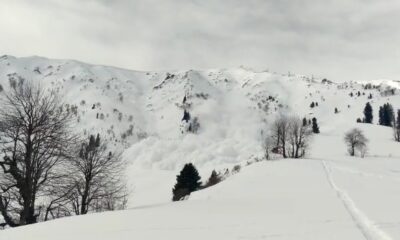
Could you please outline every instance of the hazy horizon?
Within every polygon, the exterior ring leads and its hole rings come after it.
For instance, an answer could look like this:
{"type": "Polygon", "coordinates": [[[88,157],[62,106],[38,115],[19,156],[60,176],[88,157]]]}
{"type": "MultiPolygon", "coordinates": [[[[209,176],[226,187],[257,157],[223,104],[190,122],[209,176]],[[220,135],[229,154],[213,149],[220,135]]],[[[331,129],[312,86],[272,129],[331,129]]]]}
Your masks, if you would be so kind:
{"type": "Polygon", "coordinates": [[[400,35],[396,30],[397,17],[396,10],[400,9],[400,2],[392,0],[381,2],[354,0],[348,1],[341,0],[337,1],[330,0],[272,1],[253,0],[244,2],[237,0],[219,2],[194,0],[188,1],[173,0],[169,1],[133,1],[123,0],[115,1],[93,0],[81,1],[41,0],[34,3],[26,0],[16,0],[1,4],[0,13],[0,24],[3,36],[0,40],[0,53],[23,57],[36,55],[50,58],[65,59],[73,59],[94,64],[108,65],[134,70],[155,71],[160,70],[226,68],[243,66],[261,71],[266,70],[282,73],[288,72],[331,79],[332,81],[386,79],[400,79],[399,58],[400,50],[397,44],[400,35]]]}

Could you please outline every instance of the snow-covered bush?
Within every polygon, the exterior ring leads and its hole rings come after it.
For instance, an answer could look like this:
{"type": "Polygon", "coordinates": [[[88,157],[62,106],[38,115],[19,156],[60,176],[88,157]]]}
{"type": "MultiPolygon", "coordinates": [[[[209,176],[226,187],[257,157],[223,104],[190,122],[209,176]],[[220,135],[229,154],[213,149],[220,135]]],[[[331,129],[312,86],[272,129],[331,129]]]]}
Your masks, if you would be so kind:
{"type": "Polygon", "coordinates": [[[222,176],[214,170],[213,170],[210,176],[204,186],[204,188],[206,188],[217,184],[222,181],[222,176]]]}

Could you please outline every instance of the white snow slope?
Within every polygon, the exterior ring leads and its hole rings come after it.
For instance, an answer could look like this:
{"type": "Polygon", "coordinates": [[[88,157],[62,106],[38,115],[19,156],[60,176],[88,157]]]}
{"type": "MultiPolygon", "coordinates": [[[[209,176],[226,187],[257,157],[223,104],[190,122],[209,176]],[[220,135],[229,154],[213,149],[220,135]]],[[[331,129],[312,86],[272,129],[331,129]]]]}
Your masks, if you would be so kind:
{"type": "Polygon", "coordinates": [[[400,239],[400,144],[394,141],[390,128],[368,124],[356,124],[356,118],[361,117],[366,102],[370,101],[374,109],[374,122],[377,123],[377,110],[382,103],[391,102],[396,109],[400,108],[400,90],[396,89],[394,95],[387,95],[389,87],[398,88],[398,82],[386,80],[373,82],[378,88],[366,90],[358,83],[331,83],[300,76],[287,76],[266,72],[256,72],[242,68],[219,70],[164,72],[138,72],[65,60],[51,60],[37,57],[23,58],[4,56],[0,58],[0,82],[6,92],[10,81],[32,80],[57,89],[65,98],[65,103],[78,106],[76,129],[86,134],[99,132],[124,152],[123,156],[130,162],[127,174],[132,192],[128,210],[60,219],[28,226],[0,231],[0,240],[111,239],[286,239],[307,240],[314,239],[385,240],[400,239]],[[264,161],[245,166],[247,162],[262,158],[261,132],[278,112],[290,112],[306,118],[318,117],[321,133],[314,136],[308,158],[264,161]],[[193,162],[199,169],[204,181],[212,169],[223,170],[237,164],[242,165],[242,170],[216,186],[193,193],[187,201],[171,202],[171,190],[180,169],[186,162],[193,162]],[[369,152],[365,158],[348,157],[343,140],[344,133],[352,127],[360,127],[369,139],[369,152]],[[180,106],[185,95],[191,104],[190,113],[198,118],[201,125],[199,134],[182,134],[180,128],[183,111],[180,106]],[[318,107],[310,108],[311,101],[318,102],[318,107]],[[334,114],[335,106],[341,112],[334,114]]]}

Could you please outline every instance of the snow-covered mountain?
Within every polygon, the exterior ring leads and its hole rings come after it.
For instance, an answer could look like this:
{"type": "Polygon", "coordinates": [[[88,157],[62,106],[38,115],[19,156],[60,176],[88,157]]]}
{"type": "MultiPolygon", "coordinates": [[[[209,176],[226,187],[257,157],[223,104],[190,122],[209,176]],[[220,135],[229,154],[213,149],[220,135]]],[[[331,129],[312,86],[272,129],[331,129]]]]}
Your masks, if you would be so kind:
{"type": "Polygon", "coordinates": [[[325,79],[317,79],[300,75],[285,75],[268,72],[256,72],[245,68],[154,72],[139,72],[104,66],[97,66],[70,60],[54,60],[37,57],[21,58],[3,55],[0,59],[0,83],[4,92],[20,81],[31,80],[58,91],[76,114],[76,129],[84,134],[101,133],[115,147],[122,149],[124,157],[131,163],[127,172],[132,190],[129,210],[120,212],[57,220],[52,222],[1,232],[0,239],[18,239],[28,232],[35,239],[60,239],[58,235],[45,231],[50,227],[68,233],[65,239],[170,239],[183,239],[187,233],[195,239],[394,239],[400,238],[396,200],[400,200],[400,192],[396,187],[400,178],[400,146],[392,138],[391,129],[375,125],[357,124],[355,119],[362,118],[365,103],[370,101],[374,110],[374,122],[378,123],[377,108],[387,102],[391,102],[396,110],[400,108],[400,82],[393,80],[336,83],[325,79]],[[202,176],[207,178],[212,169],[223,170],[237,164],[244,166],[263,157],[261,133],[275,116],[283,112],[308,118],[317,117],[322,132],[314,138],[307,159],[263,162],[243,168],[242,172],[214,187],[194,194],[185,203],[169,203],[175,176],[185,163],[192,162],[198,167],[202,176]],[[347,158],[343,138],[344,132],[355,126],[362,128],[370,140],[370,151],[366,159],[347,158]],[[183,123],[184,109],[199,120],[200,128],[196,134],[185,132],[183,123]],[[198,219],[193,223],[184,220],[185,216],[192,214],[188,219],[198,219]],[[315,107],[309,107],[312,102],[317,103],[315,107]],[[385,201],[376,196],[385,196],[385,201]],[[215,214],[207,214],[208,210],[215,214]]]}

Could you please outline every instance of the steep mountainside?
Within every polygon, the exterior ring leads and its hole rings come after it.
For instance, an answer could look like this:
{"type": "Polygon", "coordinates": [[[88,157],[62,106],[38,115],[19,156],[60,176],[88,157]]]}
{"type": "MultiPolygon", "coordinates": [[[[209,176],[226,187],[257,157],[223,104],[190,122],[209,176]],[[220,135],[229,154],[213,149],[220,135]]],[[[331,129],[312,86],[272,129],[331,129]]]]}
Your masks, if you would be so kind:
{"type": "Polygon", "coordinates": [[[209,153],[217,156],[194,156],[191,160],[201,164],[235,162],[252,156],[241,155],[243,148],[251,148],[251,152],[256,153],[260,131],[265,127],[264,123],[277,112],[292,112],[302,117],[316,116],[324,128],[330,128],[323,123],[330,121],[334,116],[335,121],[342,119],[352,121],[361,116],[362,108],[367,101],[371,101],[376,110],[377,106],[391,97],[384,94],[386,87],[398,87],[398,81],[377,80],[378,89],[364,90],[362,84],[352,83],[336,83],[294,75],[289,76],[266,72],[255,72],[243,68],[199,71],[155,72],[139,72],[103,66],[97,66],[70,60],[52,60],[38,57],[20,58],[3,55],[0,59],[0,81],[5,92],[12,85],[28,80],[34,81],[57,90],[76,113],[77,117],[77,128],[86,134],[99,132],[116,145],[128,148],[134,144],[143,145],[158,149],[165,143],[169,146],[162,146],[167,154],[140,160],[145,165],[151,164],[163,169],[175,169],[174,159],[181,157],[179,151],[182,147],[186,155],[196,150],[190,146],[194,141],[201,146],[209,148],[209,153]],[[200,127],[197,135],[182,134],[183,99],[186,95],[187,105],[192,118],[198,116],[200,127]],[[319,103],[318,107],[309,108],[312,101],[319,103]],[[336,106],[342,114],[333,115],[336,106]],[[361,91],[362,95],[357,97],[357,91],[361,91]],[[373,99],[367,99],[371,92],[373,99]],[[354,92],[354,97],[349,96],[350,92],[354,92]]]}
{"type": "Polygon", "coordinates": [[[110,142],[110,147],[123,152],[123,156],[130,164],[126,172],[131,190],[128,210],[61,219],[0,232],[0,239],[13,240],[30,238],[43,240],[64,239],[187,239],[188,233],[194,239],[352,239],[396,239],[400,237],[398,207],[400,196],[398,189],[400,166],[400,143],[394,142],[391,128],[376,125],[379,106],[387,102],[392,103],[395,110],[400,108],[399,81],[385,80],[335,83],[325,79],[316,79],[299,75],[283,75],[267,72],[255,72],[245,68],[156,72],[140,72],[87,64],[70,60],[52,60],[38,57],[20,58],[3,55],[0,59],[0,91],[7,92],[11,87],[31,80],[48,88],[57,90],[76,117],[76,131],[84,135],[99,133],[110,142]],[[306,159],[281,160],[248,164],[263,158],[262,135],[268,128],[268,123],[279,114],[290,114],[309,119],[317,117],[321,132],[313,137],[306,159]],[[198,167],[204,181],[213,169],[223,171],[237,164],[242,165],[242,170],[216,186],[192,194],[188,201],[171,203],[171,191],[177,173],[186,162],[192,162],[198,167]],[[369,151],[364,159],[347,157],[343,134],[352,127],[360,127],[369,139],[369,151]],[[374,111],[374,125],[357,123],[356,118],[362,118],[365,102],[370,102],[374,111]]]}
{"type": "Polygon", "coordinates": [[[70,60],[52,60],[38,57],[20,58],[3,55],[0,59],[0,82],[4,91],[9,91],[10,86],[31,80],[58,91],[72,110],[76,113],[76,130],[85,135],[99,132],[115,147],[123,149],[125,157],[132,163],[128,171],[135,197],[130,201],[133,205],[169,199],[174,176],[181,166],[187,162],[192,162],[200,168],[201,174],[208,175],[213,168],[221,170],[234,164],[250,161],[263,156],[261,145],[261,133],[275,115],[280,113],[293,114],[310,119],[316,117],[320,125],[322,134],[328,134],[339,129],[345,129],[359,117],[361,118],[365,102],[370,101],[375,111],[374,122],[377,122],[377,110],[380,105],[388,101],[400,108],[398,81],[383,80],[360,83],[351,82],[335,83],[325,79],[315,79],[298,75],[284,75],[267,72],[256,72],[244,68],[158,72],[139,72],[104,66],[97,66],[70,60]],[[185,108],[192,118],[197,118],[200,126],[196,134],[186,132],[187,125],[182,120],[185,108]],[[314,108],[309,107],[312,102],[318,103],[314,108]],[[161,188],[154,192],[153,188],[161,188]],[[339,111],[336,115],[335,108],[339,111]]]}

